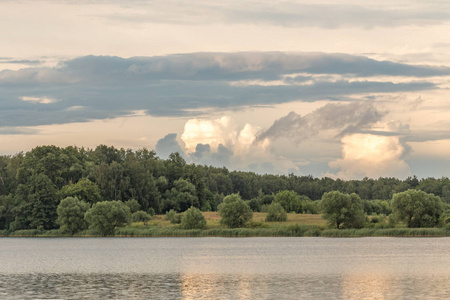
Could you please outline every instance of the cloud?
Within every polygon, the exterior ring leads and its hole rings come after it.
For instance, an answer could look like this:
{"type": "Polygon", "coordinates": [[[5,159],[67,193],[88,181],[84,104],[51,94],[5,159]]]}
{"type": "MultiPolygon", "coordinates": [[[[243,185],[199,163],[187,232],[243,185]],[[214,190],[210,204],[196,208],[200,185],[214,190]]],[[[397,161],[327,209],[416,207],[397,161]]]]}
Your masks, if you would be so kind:
{"type": "Polygon", "coordinates": [[[365,95],[421,91],[440,88],[429,77],[450,75],[450,67],[417,66],[372,60],[366,57],[343,54],[260,52],[243,52],[239,53],[194,53],[162,56],[125,58],[104,56],[86,56],[62,62],[56,67],[46,67],[28,68],[15,71],[7,70],[0,72],[0,126],[24,126],[57,124],[111,118],[127,115],[134,111],[142,111],[151,116],[202,116],[204,109],[213,110],[233,109],[242,107],[279,104],[296,101],[314,101],[323,100],[342,101],[351,100],[356,95],[365,95]],[[25,95],[37,98],[44,94],[47,99],[58,99],[59,101],[39,110],[33,102],[16,102],[25,95]],[[403,80],[399,83],[377,78],[369,81],[370,76],[385,76],[400,76],[403,80]],[[81,111],[72,107],[85,107],[81,111]]]}
{"type": "Polygon", "coordinates": [[[410,168],[403,158],[408,152],[408,146],[405,147],[400,137],[392,136],[383,136],[367,134],[352,134],[342,138],[342,158],[329,163],[330,168],[339,169],[336,177],[344,179],[353,179],[367,177],[371,178],[386,177],[390,177],[405,178],[410,175],[410,168]]]}
{"type": "Polygon", "coordinates": [[[446,23],[450,16],[450,8],[447,2],[430,2],[410,1],[406,4],[389,2],[389,5],[378,3],[374,4],[357,2],[357,4],[349,3],[333,3],[318,1],[313,3],[302,1],[254,1],[244,2],[235,0],[223,2],[198,1],[194,3],[186,1],[167,1],[135,2],[134,8],[139,7],[139,9],[130,9],[126,7],[118,13],[110,14],[109,18],[115,21],[123,21],[135,23],[161,23],[193,25],[215,24],[248,24],[261,26],[268,25],[284,27],[317,27],[327,29],[333,29],[345,27],[361,27],[367,29],[378,27],[420,26],[446,23]]]}
{"type": "Polygon", "coordinates": [[[58,100],[46,97],[36,97],[24,96],[19,98],[22,99],[20,100],[27,102],[37,103],[42,104],[48,104],[58,102],[58,100]]]}
{"type": "Polygon", "coordinates": [[[40,131],[35,129],[30,128],[26,128],[8,127],[2,127],[4,128],[0,128],[0,135],[34,135],[40,133],[40,131]]]}
{"type": "Polygon", "coordinates": [[[185,153],[181,148],[177,140],[176,141],[177,135],[178,134],[172,133],[168,134],[163,138],[159,140],[158,141],[155,147],[155,150],[158,156],[163,159],[167,159],[171,153],[175,153],[176,152],[180,153],[181,156],[185,158],[185,153]]]}
{"type": "Polygon", "coordinates": [[[334,130],[335,137],[343,136],[369,128],[374,124],[380,121],[387,113],[377,109],[372,103],[364,102],[354,102],[347,104],[340,104],[330,103],[302,117],[294,112],[291,112],[286,116],[276,120],[270,128],[258,135],[258,140],[262,140],[266,138],[275,139],[282,137],[286,137],[291,138],[299,142],[317,135],[320,131],[329,130],[334,130]]]}

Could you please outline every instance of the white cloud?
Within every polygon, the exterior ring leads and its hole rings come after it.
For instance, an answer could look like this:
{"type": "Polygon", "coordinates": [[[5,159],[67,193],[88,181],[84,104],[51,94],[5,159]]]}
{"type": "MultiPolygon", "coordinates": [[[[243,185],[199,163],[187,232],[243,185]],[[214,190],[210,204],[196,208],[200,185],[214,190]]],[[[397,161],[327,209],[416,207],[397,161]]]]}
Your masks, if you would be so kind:
{"type": "Polygon", "coordinates": [[[49,104],[53,103],[58,102],[58,100],[43,96],[44,97],[36,97],[24,96],[20,98],[22,101],[35,103],[44,104],[49,104]]]}
{"type": "Polygon", "coordinates": [[[345,179],[350,179],[361,178],[366,176],[372,178],[391,176],[395,177],[404,178],[410,174],[410,170],[403,157],[407,150],[401,143],[400,137],[396,136],[383,136],[367,134],[353,134],[342,138],[342,158],[328,163],[331,168],[340,169],[336,176],[345,179]]]}

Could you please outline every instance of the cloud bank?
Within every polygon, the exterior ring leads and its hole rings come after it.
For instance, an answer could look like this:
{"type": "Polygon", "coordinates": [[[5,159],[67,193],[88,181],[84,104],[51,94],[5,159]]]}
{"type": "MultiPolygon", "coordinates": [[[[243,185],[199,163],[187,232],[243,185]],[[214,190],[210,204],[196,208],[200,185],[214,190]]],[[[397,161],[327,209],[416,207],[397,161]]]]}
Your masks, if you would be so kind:
{"type": "Polygon", "coordinates": [[[263,52],[242,52],[237,53],[196,53],[149,57],[139,57],[125,58],[105,56],[87,56],[61,62],[57,67],[32,67],[15,71],[5,70],[0,72],[0,126],[28,126],[69,123],[124,116],[138,110],[152,116],[201,116],[205,109],[219,110],[261,105],[269,105],[299,101],[311,102],[321,100],[343,101],[352,100],[355,96],[385,93],[395,93],[439,89],[433,78],[450,75],[450,67],[420,66],[373,60],[366,57],[343,54],[263,52]],[[56,99],[59,101],[21,101],[24,99],[56,99]],[[399,78],[398,82],[385,76],[399,78]]]}

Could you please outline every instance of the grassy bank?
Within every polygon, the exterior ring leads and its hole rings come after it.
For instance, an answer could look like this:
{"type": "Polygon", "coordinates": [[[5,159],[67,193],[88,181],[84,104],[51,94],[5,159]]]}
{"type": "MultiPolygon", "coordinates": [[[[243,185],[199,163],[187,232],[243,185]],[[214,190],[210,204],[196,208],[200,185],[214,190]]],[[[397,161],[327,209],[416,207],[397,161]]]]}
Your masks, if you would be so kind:
{"type": "MultiPolygon", "coordinates": [[[[205,212],[204,215],[207,221],[206,229],[202,230],[195,229],[189,230],[182,229],[179,224],[173,224],[164,219],[164,215],[157,215],[145,225],[142,223],[134,223],[126,227],[116,228],[115,237],[282,237],[380,237],[384,236],[393,237],[439,237],[450,236],[450,231],[439,228],[383,228],[343,229],[339,230],[326,228],[326,222],[322,219],[320,215],[306,214],[288,214],[288,220],[285,222],[265,222],[266,213],[254,213],[253,221],[244,228],[222,228],[219,222],[221,217],[215,212],[205,212]]],[[[67,235],[61,234],[58,229],[46,231],[32,230],[19,230],[14,232],[0,231],[0,236],[19,237],[67,237],[67,235]]],[[[86,230],[75,235],[77,237],[87,237],[100,236],[95,232],[86,230]]]]}

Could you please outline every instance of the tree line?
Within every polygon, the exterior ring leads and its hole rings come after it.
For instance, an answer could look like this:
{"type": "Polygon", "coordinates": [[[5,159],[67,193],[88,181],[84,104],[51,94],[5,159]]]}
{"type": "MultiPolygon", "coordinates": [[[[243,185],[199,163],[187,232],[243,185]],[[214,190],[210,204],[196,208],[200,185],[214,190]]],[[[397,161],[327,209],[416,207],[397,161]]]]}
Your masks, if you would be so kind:
{"type": "Polygon", "coordinates": [[[172,153],[168,159],[159,159],[155,152],[144,149],[133,151],[102,145],[92,149],[73,147],[39,146],[28,152],[5,156],[0,156],[0,229],[12,230],[31,229],[52,229],[60,227],[62,220],[58,213],[58,208],[64,199],[74,205],[75,198],[88,205],[70,209],[81,209],[84,214],[95,206],[100,211],[100,203],[106,202],[117,203],[116,211],[122,209],[124,203],[136,220],[143,220],[147,218],[142,212],[150,214],[163,214],[170,211],[183,212],[193,207],[203,211],[216,211],[227,196],[238,195],[254,211],[267,211],[275,207],[268,207],[274,202],[280,203],[285,211],[300,213],[318,213],[321,208],[318,203],[326,194],[334,191],[344,194],[357,196],[361,201],[362,208],[366,214],[390,214],[392,210],[391,200],[395,194],[413,190],[435,195],[445,203],[450,203],[450,180],[446,177],[437,179],[433,178],[419,179],[415,176],[402,180],[391,178],[352,180],[347,181],[329,178],[316,178],[309,176],[258,174],[250,172],[230,171],[226,168],[189,164],[177,153],[172,153]]]}

